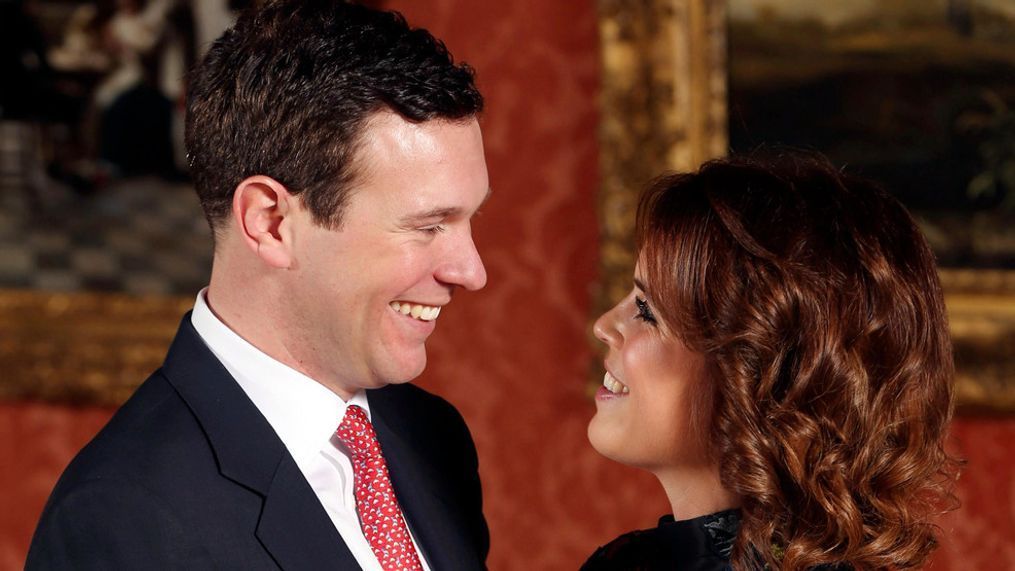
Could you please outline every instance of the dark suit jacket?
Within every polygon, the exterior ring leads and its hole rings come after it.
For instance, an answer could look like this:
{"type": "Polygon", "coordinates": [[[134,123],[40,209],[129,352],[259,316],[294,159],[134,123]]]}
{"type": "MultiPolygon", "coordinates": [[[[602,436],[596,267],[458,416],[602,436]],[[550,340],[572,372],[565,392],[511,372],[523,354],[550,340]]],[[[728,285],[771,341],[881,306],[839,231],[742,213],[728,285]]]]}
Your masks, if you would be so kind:
{"type": "MultiPolygon", "coordinates": [[[[269,424],[197,334],[186,315],[162,367],[153,374],[70,464],[50,496],[32,542],[25,568],[32,569],[358,569],[358,565],[296,464],[269,424]]],[[[488,549],[488,532],[482,511],[475,447],[460,415],[448,402],[409,384],[368,391],[372,420],[390,470],[396,494],[416,539],[434,571],[483,569],[488,549]]]]}

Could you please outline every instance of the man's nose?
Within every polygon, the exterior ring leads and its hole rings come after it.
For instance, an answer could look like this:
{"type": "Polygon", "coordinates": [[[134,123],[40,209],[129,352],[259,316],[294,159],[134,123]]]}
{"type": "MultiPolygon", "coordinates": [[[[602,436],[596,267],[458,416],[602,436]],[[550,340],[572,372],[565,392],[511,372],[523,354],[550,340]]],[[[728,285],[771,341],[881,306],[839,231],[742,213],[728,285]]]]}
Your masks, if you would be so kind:
{"type": "Polygon", "coordinates": [[[478,290],[486,286],[487,276],[485,268],[471,235],[451,247],[450,255],[452,259],[440,268],[437,278],[442,282],[460,286],[470,291],[478,290]]]}

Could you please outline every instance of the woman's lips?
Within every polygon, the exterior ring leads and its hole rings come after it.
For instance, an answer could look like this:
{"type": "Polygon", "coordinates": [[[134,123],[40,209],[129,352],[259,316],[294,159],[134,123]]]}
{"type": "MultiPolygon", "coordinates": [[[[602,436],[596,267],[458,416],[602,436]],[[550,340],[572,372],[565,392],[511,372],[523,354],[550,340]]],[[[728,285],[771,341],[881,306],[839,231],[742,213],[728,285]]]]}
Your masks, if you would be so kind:
{"type": "Polygon", "coordinates": [[[596,392],[596,399],[602,401],[625,397],[629,395],[630,391],[628,387],[619,381],[608,371],[604,375],[603,383],[596,392]]]}
{"type": "Polygon", "coordinates": [[[615,394],[627,394],[630,392],[628,387],[617,379],[607,370],[604,375],[603,383],[603,387],[615,394]]]}

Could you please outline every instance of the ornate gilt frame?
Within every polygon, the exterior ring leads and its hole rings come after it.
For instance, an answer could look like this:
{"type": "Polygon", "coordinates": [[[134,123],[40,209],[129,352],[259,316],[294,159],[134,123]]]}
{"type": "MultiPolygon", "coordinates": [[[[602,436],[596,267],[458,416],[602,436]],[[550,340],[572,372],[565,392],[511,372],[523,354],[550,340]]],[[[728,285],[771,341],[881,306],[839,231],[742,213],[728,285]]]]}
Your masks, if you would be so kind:
{"type": "MultiPolygon", "coordinates": [[[[645,182],[665,171],[693,169],[703,161],[726,153],[726,5],[724,0],[599,0],[603,71],[601,114],[601,185],[599,204],[601,236],[601,287],[594,310],[597,315],[623,297],[629,289],[634,265],[633,231],[636,199],[645,182]]],[[[956,387],[960,411],[1015,413],[1015,271],[947,270],[941,270],[958,368],[956,387]]],[[[592,387],[600,383],[601,367],[592,366],[592,387]]]]}
{"type": "Polygon", "coordinates": [[[0,292],[0,397],[6,400],[38,400],[85,405],[117,405],[127,398],[144,379],[161,364],[181,317],[193,304],[193,297],[134,297],[123,294],[77,293],[72,294],[9,290],[0,292]]]}

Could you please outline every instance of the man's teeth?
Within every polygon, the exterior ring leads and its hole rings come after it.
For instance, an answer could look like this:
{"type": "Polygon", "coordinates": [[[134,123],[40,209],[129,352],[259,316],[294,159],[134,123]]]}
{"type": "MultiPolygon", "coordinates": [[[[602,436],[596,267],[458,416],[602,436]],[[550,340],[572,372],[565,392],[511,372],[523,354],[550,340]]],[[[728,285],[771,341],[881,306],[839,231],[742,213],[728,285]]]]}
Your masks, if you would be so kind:
{"type": "Polygon", "coordinates": [[[608,390],[615,394],[626,394],[630,392],[628,387],[616,379],[607,371],[605,374],[603,384],[608,390]]]}
{"type": "Polygon", "coordinates": [[[424,321],[434,321],[441,312],[441,306],[428,306],[417,304],[411,304],[394,301],[390,303],[390,307],[395,311],[408,316],[424,321]]]}

